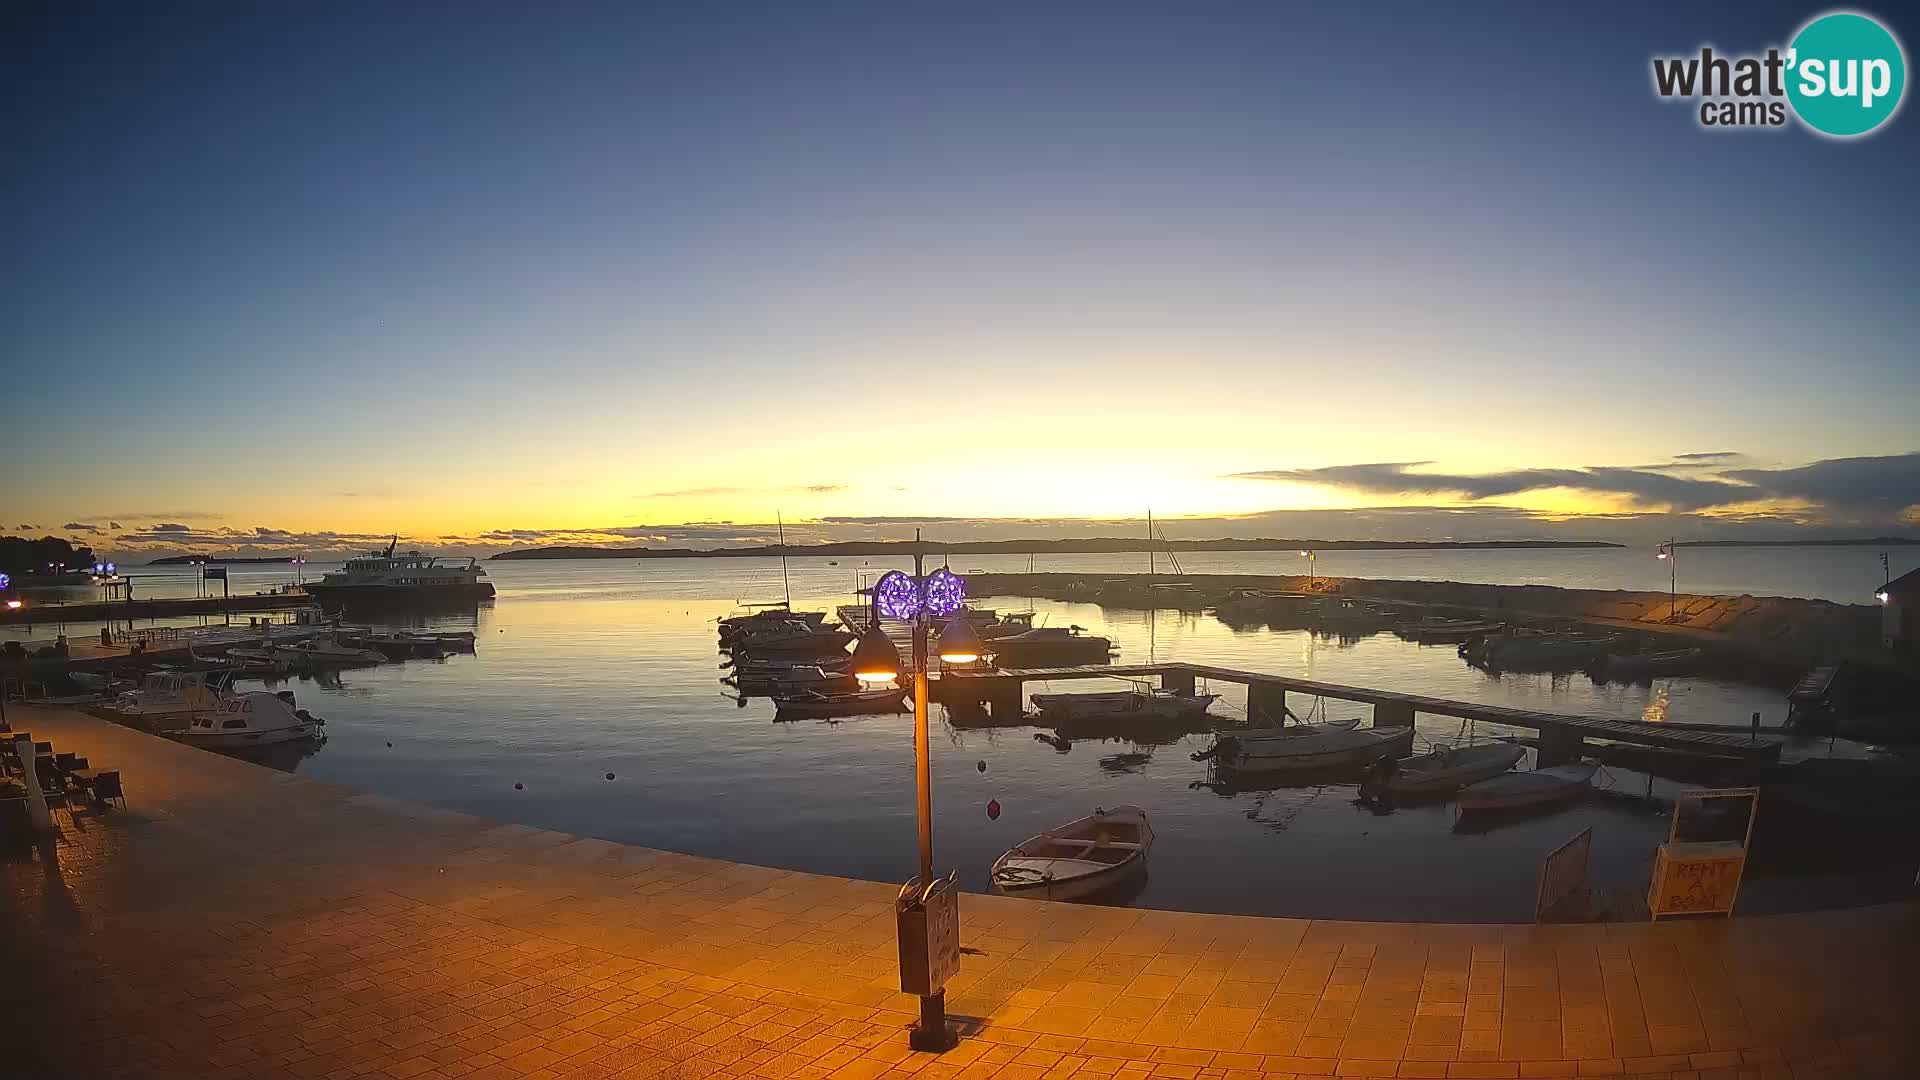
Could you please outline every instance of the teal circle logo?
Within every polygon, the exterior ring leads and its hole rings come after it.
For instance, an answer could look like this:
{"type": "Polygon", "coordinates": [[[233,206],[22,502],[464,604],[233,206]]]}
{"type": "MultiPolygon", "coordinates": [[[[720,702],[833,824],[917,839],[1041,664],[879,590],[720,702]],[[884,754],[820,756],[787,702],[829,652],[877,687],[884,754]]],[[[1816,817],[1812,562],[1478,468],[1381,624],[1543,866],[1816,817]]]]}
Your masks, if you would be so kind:
{"type": "Polygon", "coordinates": [[[1787,96],[1796,114],[1809,126],[1822,134],[1842,138],[1864,135],[1885,123],[1899,109],[1905,90],[1905,58],[1900,43],[1886,27],[1873,18],[1853,12],[1835,12],[1818,17],[1803,27],[1791,42],[1788,55],[1787,96]]]}

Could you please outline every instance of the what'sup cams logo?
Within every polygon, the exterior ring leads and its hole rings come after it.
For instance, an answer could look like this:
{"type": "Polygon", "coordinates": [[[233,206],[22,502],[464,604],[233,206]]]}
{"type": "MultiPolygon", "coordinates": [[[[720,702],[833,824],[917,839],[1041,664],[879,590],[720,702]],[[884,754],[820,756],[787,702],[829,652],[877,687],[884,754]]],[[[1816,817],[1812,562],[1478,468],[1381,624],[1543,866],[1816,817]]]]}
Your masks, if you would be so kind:
{"type": "Polygon", "coordinates": [[[1843,139],[1867,135],[1883,127],[1899,110],[1905,91],[1906,59],[1901,43],[1884,23],[1870,16],[1852,11],[1836,11],[1817,16],[1800,28],[1785,49],[1770,46],[1764,54],[1726,56],[1704,46],[1696,55],[1653,57],[1652,85],[1659,98],[1697,100],[1697,123],[1704,128],[1784,128],[1792,116],[1818,135],[1843,139]]]}

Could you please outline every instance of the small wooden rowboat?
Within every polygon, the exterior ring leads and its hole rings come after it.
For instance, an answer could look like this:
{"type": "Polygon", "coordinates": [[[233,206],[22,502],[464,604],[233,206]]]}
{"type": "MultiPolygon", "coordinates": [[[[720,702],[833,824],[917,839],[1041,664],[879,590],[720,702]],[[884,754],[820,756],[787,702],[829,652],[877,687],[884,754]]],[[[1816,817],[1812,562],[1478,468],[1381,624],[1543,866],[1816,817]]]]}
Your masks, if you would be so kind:
{"type": "Polygon", "coordinates": [[[1441,748],[1429,753],[1400,761],[1385,781],[1385,788],[1397,795],[1437,794],[1455,790],[1505,773],[1525,756],[1525,748],[1516,744],[1499,743],[1457,748],[1441,748]]]}
{"type": "Polygon", "coordinates": [[[994,862],[991,873],[992,889],[1004,895],[1060,901],[1080,899],[1119,885],[1144,872],[1154,836],[1145,811],[1136,806],[1124,805],[1106,809],[1096,809],[1092,814],[1041,833],[1014,847],[994,862]]]}
{"type": "Polygon", "coordinates": [[[1413,727],[1358,728],[1348,723],[1334,722],[1321,724],[1295,725],[1277,729],[1259,728],[1220,734],[1212,748],[1194,756],[1197,761],[1210,758],[1220,767],[1242,774],[1291,772],[1316,773],[1344,769],[1356,769],[1384,757],[1397,758],[1411,752],[1413,727]]]}
{"type": "Polygon", "coordinates": [[[1579,763],[1499,776],[1473,784],[1461,790],[1457,802],[1459,811],[1496,810],[1545,805],[1573,799],[1588,791],[1598,766],[1591,763],[1579,763]]]}

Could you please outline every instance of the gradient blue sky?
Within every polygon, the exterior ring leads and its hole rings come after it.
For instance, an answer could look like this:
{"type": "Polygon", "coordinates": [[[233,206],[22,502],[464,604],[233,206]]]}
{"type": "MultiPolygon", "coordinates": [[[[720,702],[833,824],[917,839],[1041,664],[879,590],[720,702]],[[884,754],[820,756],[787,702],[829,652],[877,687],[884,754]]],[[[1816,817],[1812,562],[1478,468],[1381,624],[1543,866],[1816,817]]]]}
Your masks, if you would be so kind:
{"type": "MultiPolygon", "coordinates": [[[[94,542],[166,523],[201,531],[386,532],[471,539],[508,528],[538,537],[699,521],[848,516],[1206,517],[1414,503],[1547,513],[1661,514],[1639,485],[1545,488],[1494,497],[1321,483],[1302,471],[1381,461],[1456,474],[1645,465],[1694,451],[1738,452],[1749,469],[1885,456],[1889,483],[1912,485],[1920,408],[1913,189],[1920,153],[1911,107],[1876,137],[1841,145],[1796,130],[1714,134],[1649,89],[1650,55],[1780,45],[1820,6],[1136,5],[1032,5],[286,5],[114,5],[6,15],[0,319],[10,382],[7,524],[99,526],[94,542]]],[[[1836,518],[1801,498],[1792,521],[1836,518]]]]}

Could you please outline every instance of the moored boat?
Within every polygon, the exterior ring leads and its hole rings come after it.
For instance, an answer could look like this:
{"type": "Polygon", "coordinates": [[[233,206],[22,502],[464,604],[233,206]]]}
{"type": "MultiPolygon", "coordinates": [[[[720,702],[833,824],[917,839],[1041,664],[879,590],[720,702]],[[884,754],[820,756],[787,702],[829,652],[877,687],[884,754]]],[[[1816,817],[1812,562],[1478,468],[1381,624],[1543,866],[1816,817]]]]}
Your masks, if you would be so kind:
{"type": "Polygon", "coordinates": [[[292,692],[282,691],[278,693],[249,692],[236,695],[223,701],[217,711],[195,715],[186,729],[173,736],[184,743],[210,749],[227,750],[245,749],[319,737],[324,721],[296,708],[292,692]]]}
{"type": "Polygon", "coordinates": [[[1498,776],[1469,785],[1460,791],[1457,802],[1460,812],[1510,809],[1558,803],[1576,798],[1588,791],[1598,766],[1591,763],[1578,763],[1498,776]]]}
{"type": "Polygon", "coordinates": [[[1211,694],[1181,694],[1159,689],[1142,689],[1122,692],[1074,694],[1033,694],[1031,700],[1043,721],[1060,722],[1095,719],[1189,720],[1201,717],[1219,696],[1211,694]]]}
{"type": "Polygon", "coordinates": [[[1425,644],[1460,643],[1475,637],[1491,635],[1500,632],[1506,624],[1485,620],[1429,617],[1416,622],[1401,625],[1396,631],[1403,637],[1425,644]]]}
{"type": "Polygon", "coordinates": [[[269,653],[276,659],[286,660],[296,666],[317,667],[384,663],[387,659],[386,655],[373,649],[355,648],[327,638],[316,638],[285,645],[272,645],[269,653]]]}
{"type": "Polygon", "coordinates": [[[121,694],[106,710],[116,718],[153,728],[184,724],[191,715],[218,709],[223,699],[226,679],[211,673],[192,671],[156,671],[146,675],[138,689],[121,694]]]}
{"type": "Polygon", "coordinates": [[[1107,663],[1114,652],[1111,640],[1105,637],[1085,635],[1083,626],[1039,627],[1017,633],[988,639],[986,645],[1000,667],[1099,664],[1107,663]]]}
{"type": "Polygon", "coordinates": [[[906,690],[893,689],[831,693],[814,690],[801,690],[791,694],[774,696],[777,720],[820,718],[897,713],[903,711],[906,690]]]}
{"type": "Polygon", "coordinates": [[[495,596],[495,590],[473,558],[466,566],[442,565],[436,557],[412,551],[396,556],[397,537],[383,550],[348,560],[342,570],[327,573],[318,580],[306,582],[304,588],[324,609],[335,610],[350,603],[357,608],[384,606],[425,606],[448,603],[474,603],[495,596]]]}
{"type": "Polygon", "coordinates": [[[1605,655],[1596,667],[1596,674],[1607,680],[1623,682],[1656,677],[1683,674],[1694,669],[1704,652],[1698,648],[1683,649],[1649,653],[1605,655]]]}
{"type": "Polygon", "coordinates": [[[990,873],[993,890],[1003,895],[1061,901],[1085,898],[1126,883],[1145,871],[1154,836],[1146,812],[1137,806],[1124,805],[1095,810],[1092,814],[1041,833],[1012,848],[996,860],[990,873]]]}
{"type": "Polygon", "coordinates": [[[1384,757],[1402,757],[1411,750],[1413,727],[1358,727],[1352,724],[1336,722],[1271,728],[1257,728],[1218,735],[1213,748],[1193,756],[1198,760],[1211,759],[1218,767],[1238,773],[1327,772],[1359,767],[1384,757]]]}
{"type": "Polygon", "coordinates": [[[1446,793],[1501,774],[1514,767],[1526,754],[1524,747],[1507,742],[1457,748],[1441,747],[1427,754],[1395,761],[1391,770],[1384,773],[1383,787],[1394,794],[1404,796],[1446,793]]]}

